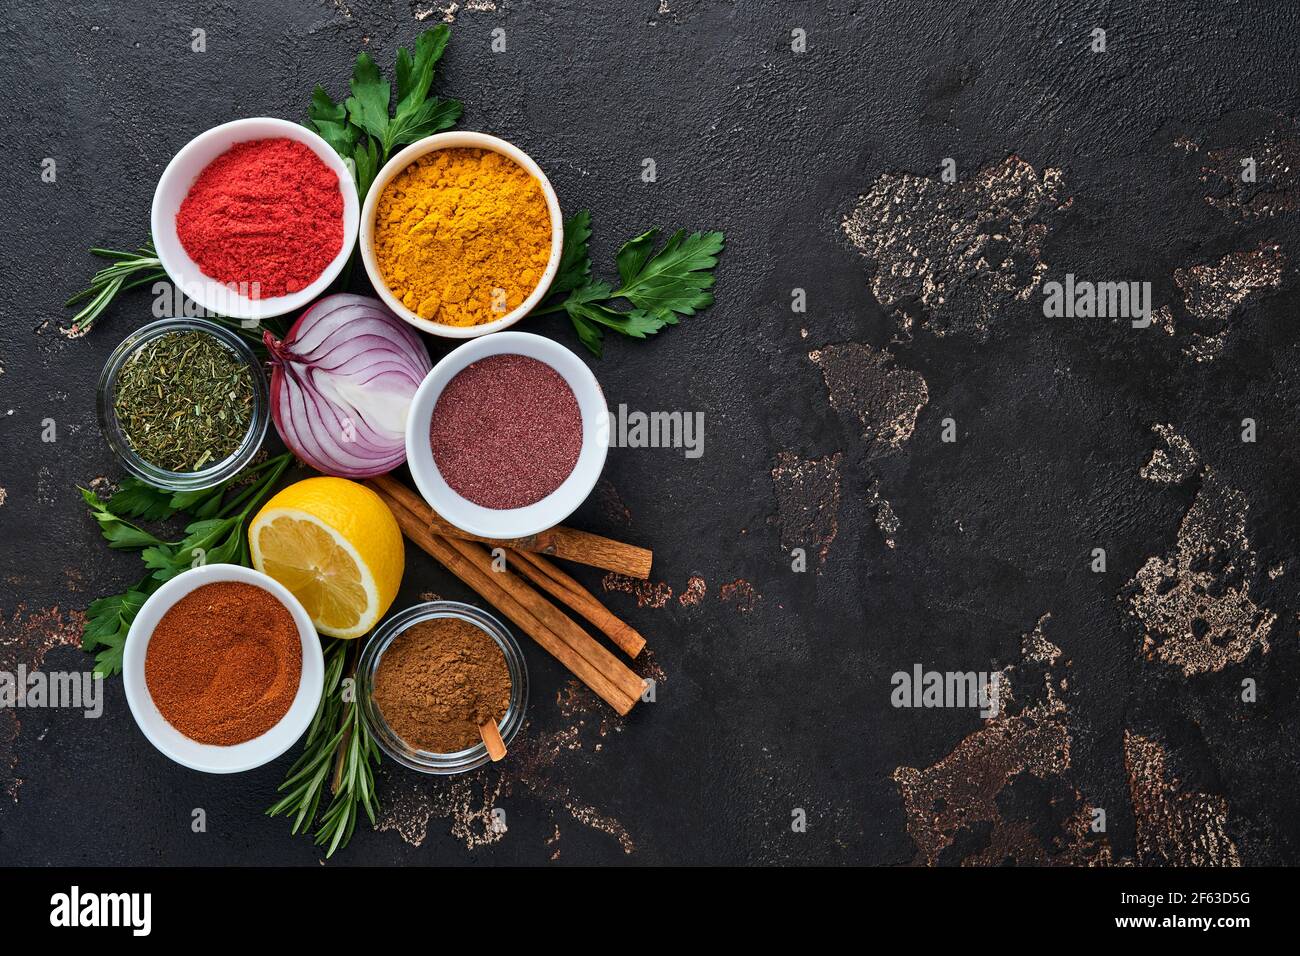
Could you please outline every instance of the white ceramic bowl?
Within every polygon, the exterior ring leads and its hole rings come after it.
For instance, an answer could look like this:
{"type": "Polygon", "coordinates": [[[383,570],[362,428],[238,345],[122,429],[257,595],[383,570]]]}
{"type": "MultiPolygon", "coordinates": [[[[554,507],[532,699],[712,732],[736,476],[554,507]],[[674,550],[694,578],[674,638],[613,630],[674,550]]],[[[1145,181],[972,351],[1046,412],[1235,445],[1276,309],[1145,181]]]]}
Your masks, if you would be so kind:
{"type": "Polygon", "coordinates": [[[319,704],[324,684],[324,664],[320,641],[304,607],[285,587],[263,573],[237,565],[217,564],[195,567],[166,582],[148,598],[136,616],[129,631],[123,656],[123,683],[130,710],[142,732],[159,751],[176,762],[193,769],[213,773],[234,773],[258,767],[282,755],[300,738],[310,723],[319,704]],[[280,722],[257,738],[230,746],[206,744],[191,740],[166,721],[150,695],[145,676],[145,660],[148,643],[162,616],[179,600],[200,586],[223,581],[240,581],[268,590],[288,608],[297,624],[302,642],[302,668],[297,694],[280,722]]]}
{"type": "Polygon", "coordinates": [[[545,296],[559,268],[563,242],[563,220],[557,195],[543,171],[531,157],[508,141],[483,133],[458,131],[434,134],[409,145],[390,159],[371,186],[361,213],[360,245],[363,264],[371,283],[385,304],[404,320],[428,333],[442,337],[463,339],[474,338],[507,328],[526,316],[545,296]],[[507,156],[531,174],[539,183],[547,204],[551,223],[551,249],[547,267],[533,291],[517,308],[498,319],[475,326],[461,327],[434,322],[423,318],[404,306],[390,291],[378,266],[373,248],[375,212],[381,195],[391,180],[414,161],[431,152],[447,148],[476,148],[494,151],[507,156]]]}
{"type": "Polygon", "coordinates": [[[300,310],[323,293],[342,270],[354,248],[360,215],[355,182],[342,159],[318,134],[298,124],[277,118],[258,117],[237,120],[214,127],[194,138],[175,155],[162,174],[155,191],[151,214],[152,237],[164,270],[185,295],[204,308],[220,315],[242,319],[262,319],[300,310]],[[266,138],[286,138],[304,143],[338,176],[343,200],[343,244],[338,254],[317,279],[303,290],[283,296],[252,299],[203,274],[186,252],[176,232],[176,214],[195,180],[206,166],[237,143],[266,138]]]}
{"type": "Polygon", "coordinates": [[[505,539],[532,535],[562,522],[587,498],[599,477],[607,455],[609,436],[608,410],[603,393],[593,373],[573,352],[547,338],[524,332],[504,332],[467,342],[451,352],[435,365],[415,393],[407,419],[406,442],[407,461],[418,489],[434,511],[456,527],[476,536],[505,539]],[[432,412],[442,391],[457,373],[479,359],[496,354],[519,354],[545,362],[566,380],[577,401],[582,419],[583,436],[581,451],[572,472],[554,492],[532,505],[511,509],[489,509],[465,499],[448,485],[434,462],[429,433],[432,412]]]}

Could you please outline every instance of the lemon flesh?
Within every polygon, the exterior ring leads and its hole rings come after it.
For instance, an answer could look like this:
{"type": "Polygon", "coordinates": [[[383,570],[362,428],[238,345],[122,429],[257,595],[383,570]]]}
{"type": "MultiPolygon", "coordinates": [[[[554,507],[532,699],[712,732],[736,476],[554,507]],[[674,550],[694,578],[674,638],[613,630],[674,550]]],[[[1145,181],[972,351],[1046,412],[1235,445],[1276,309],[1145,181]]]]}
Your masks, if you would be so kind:
{"type": "Polygon", "coordinates": [[[405,556],[400,529],[384,502],[368,488],[345,479],[315,478],[296,483],[270,499],[248,529],[253,566],[281,583],[298,598],[320,632],[333,637],[356,638],[371,630],[391,605],[401,581],[405,556]]]}

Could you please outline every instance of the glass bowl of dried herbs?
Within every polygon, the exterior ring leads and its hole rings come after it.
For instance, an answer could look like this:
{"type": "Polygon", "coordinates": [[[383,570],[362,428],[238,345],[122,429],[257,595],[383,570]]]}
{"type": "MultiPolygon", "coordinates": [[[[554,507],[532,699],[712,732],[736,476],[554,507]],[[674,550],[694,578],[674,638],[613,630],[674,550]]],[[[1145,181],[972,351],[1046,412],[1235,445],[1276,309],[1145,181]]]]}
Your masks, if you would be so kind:
{"type": "Polygon", "coordinates": [[[490,758],[478,726],[490,720],[496,724],[502,743],[508,747],[522,726],[528,698],[527,668],[522,650],[510,631],[492,615],[472,605],[448,601],[433,601],[413,606],[394,616],[378,628],[362,652],[357,665],[358,699],[367,728],[382,750],[396,762],[424,773],[443,775],[457,774],[485,765],[490,758]]]}
{"type": "Polygon", "coordinates": [[[270,420],[266,374],[248,343],[234,330],[201,318],[171,318],[149,323],[125,338],[110,356],[101,374],[97,394],[98,421],[105,439],[131,474],[155,486],[175,490],[198,490],[214,486],[239,472],[259,452],[270,420]]]}

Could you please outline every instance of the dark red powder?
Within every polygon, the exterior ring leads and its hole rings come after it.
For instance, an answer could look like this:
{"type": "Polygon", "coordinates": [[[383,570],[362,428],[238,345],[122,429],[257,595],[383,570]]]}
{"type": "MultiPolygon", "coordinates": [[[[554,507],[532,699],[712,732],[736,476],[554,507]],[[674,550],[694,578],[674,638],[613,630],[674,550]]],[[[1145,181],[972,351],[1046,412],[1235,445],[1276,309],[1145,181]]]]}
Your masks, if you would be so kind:
{"type": "Polygon", "coordinates": [[[463,497],[485,508],[504,509],[523,507],[540,501],[561,485],[575,467],[582,445],[582,416],[576,399],[566,380],[545,363],[521,354],[498,354],[476,361],[455,375],[441,393],[431,416],[430,439],[435,464],[450,487],[463,497]]]}
{"type": "Polygon", "coordinates": [[[180,207],[176,219],[178,237],[191,259],[210,277],[256,299],[280,296],[300,290],[314,282],[338,254],[343,244],[343,197],[337,175],[307,145],[284,137],[240,142],[211,162],[199,175],[180,207]]]}

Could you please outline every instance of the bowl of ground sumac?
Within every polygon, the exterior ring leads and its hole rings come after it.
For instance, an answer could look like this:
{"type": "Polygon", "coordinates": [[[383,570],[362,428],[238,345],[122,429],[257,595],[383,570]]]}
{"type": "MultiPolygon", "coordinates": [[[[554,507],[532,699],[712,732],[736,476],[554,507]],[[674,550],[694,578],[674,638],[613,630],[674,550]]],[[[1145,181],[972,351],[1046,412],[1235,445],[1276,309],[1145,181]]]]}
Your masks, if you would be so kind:
{"type": "Polygon", "coordinates": [[[147,739],[163,754],[186,767],[212,773],[238,772],[261,766],[284,754],[308,728],[320,701],[324,682],[323,656],[319,638],[305,609],[289,590],[265,574],[238,565],[214,564],[195,567],[166,582],[146,600],[131,625],[123,655],[123,682],[130,711],[147,739]]]}
{"type": "Polygon", "coordinates": [[[162,267],[184,296],[211,313],[241,319],[267,318],[301,310],[324,292],[342,270],[355,247],[360,211],[355,182],[340,156],[315,132],[287,120],[259,117],[233,121],[208,130],[188,142],[169,163],[156,186],[151,213],[152,235],[162,267]]]}

